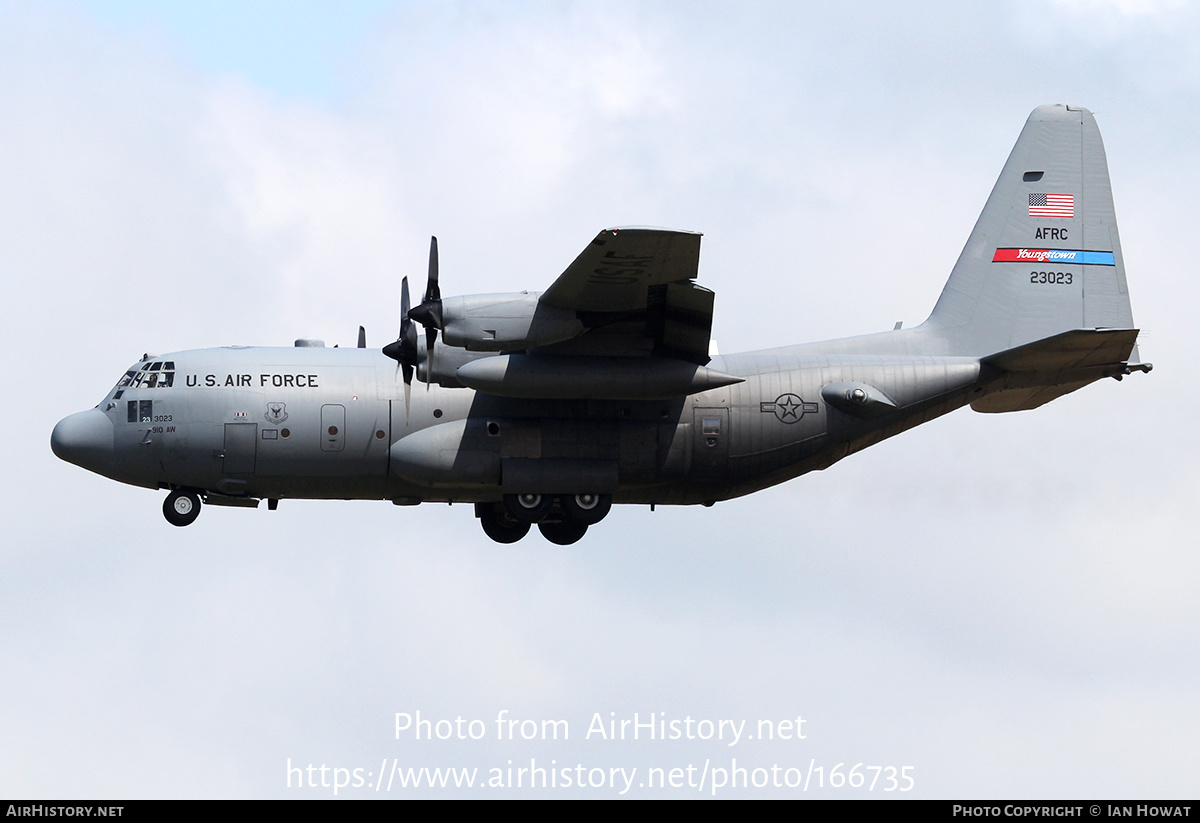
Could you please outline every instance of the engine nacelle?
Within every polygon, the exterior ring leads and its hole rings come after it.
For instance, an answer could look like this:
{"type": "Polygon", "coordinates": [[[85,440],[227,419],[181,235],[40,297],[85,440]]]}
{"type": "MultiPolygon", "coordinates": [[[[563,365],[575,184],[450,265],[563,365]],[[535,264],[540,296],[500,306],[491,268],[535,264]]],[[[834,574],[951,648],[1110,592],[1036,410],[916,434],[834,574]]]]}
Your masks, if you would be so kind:
{"type": "Polygon", "coordinates": [[[548,345],[577,337],[586,330],[574,311],[547,306],[539,302],[541,292],[521,292],[502,294],[470,295],[441,299],[442,336],[447,345],[474,351],[513,351],[548,345]]]}
{"type": "Polygon", "coordinates": [[[495,353],[469,351],[463,348],[445,345],[440,338],[435,345],[432,359],[423,346],[419,352],[416,373],[417,380],[423,383],[435,383],[446,388],[463,388],[467,386],[457,376],[458,369],[464,365],[478,359],[495,357],[495,353]]]}

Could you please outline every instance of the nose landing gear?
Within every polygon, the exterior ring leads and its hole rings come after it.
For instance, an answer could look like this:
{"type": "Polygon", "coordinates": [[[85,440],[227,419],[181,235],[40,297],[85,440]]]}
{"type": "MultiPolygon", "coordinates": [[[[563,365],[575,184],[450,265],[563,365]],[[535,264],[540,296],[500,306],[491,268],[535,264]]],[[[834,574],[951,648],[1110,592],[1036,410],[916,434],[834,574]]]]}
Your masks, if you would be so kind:
{"type": "Polygon", "coordinates": [[[163,505],[163,513],[168,522],[175,526],[182,527],[187,526],[194,522],[200,513],[201,503],[199,496],[193,492],[185,490],[174,490],[166,498],[163,505]]]}

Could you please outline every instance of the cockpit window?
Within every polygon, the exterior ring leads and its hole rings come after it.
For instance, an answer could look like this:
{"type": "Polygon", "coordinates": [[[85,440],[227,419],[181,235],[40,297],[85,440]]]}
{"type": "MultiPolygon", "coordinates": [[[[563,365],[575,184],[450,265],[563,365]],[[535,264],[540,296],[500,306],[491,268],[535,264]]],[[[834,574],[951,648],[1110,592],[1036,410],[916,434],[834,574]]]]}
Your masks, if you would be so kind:
{"type": "Polygon", "coordinates": [[[173,386],[175,370],[173,361],[160,361],[144,364],[140,370],[128,370],[117,383],[116,389],[121,390],[127,388],[143,389],[166,388],[173,386]]]}

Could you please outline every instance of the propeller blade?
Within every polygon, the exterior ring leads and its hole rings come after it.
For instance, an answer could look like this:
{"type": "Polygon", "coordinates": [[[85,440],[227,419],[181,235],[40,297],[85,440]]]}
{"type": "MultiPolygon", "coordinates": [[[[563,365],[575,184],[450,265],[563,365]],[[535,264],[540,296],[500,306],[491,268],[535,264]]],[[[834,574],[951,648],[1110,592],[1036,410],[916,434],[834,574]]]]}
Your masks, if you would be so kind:
{"type": "Polygon", "coordinates": [[[422,302],[408,313],[411,318],[426,328],[427,346],[432,350],[432,345],[436,338],[436,332],[444,327],[439,280],[439,263],[437,239],[435,235],[431,240],[429,261],[428,278],[422,302]]]}
{"type": "Polygon", "coordinates": [[[410,420],[411,398],[411,384],[417,356],[415,341],[410,339],[416,335],[410,315],[410,301],[408,280],[406,275],[402,278],[401,301],[401,320],[399,340],[400,348],[403,358],[401,362],[403,377],[405,401],[406,426],[410,420]]]}
{"type": "Polygon", "coordinates": [[[358,331],[358,335],[357,348],[366,348],[366,337],[365,328],[360,325],[358,331]]]}
{"type": "Polygon", "coordinates": [[[397,361],[402,373],[405,391],[406,424],[409,420],[410,412],[411,382],[418,360],[418,334],[411,318],[409,288],[406,276],[402,280],[400,308],[400,327],[398,339],[384,347],[383,354],[397,361]]]}
{"type": "Polygon", "coordinates": [[[428,302],[432,300],[440,300],[440,289],[438,281],[439,269],[437,237],[432,235],[430,247],[428,276],[426,289],[422,302],[428,302]]]}

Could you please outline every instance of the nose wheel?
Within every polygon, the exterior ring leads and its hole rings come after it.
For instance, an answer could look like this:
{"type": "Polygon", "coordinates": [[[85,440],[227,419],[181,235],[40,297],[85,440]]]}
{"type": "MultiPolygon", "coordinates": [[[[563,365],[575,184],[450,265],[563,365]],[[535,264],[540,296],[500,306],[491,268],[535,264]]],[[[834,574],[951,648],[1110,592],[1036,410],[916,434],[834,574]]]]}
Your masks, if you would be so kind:
{"type": "Polygon", "coordinates": [[[163,505],[163,512],[167,521],[175,526],[182,527],[187,526],[194,522],[200,513],[201,503],[199,496],[189,491],[175,490],[168,495],[163,505]]]}

